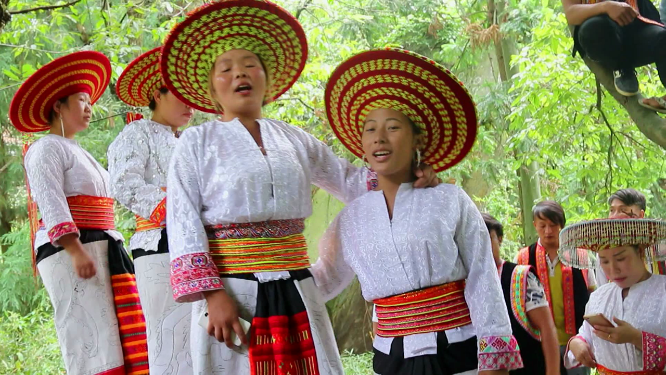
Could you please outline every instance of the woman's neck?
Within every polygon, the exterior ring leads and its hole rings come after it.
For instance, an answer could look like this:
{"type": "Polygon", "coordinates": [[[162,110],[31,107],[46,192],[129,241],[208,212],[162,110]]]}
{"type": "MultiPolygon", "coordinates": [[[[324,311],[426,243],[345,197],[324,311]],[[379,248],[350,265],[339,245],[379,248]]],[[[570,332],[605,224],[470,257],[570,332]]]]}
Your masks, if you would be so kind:
{"type": "Polygon", "coordinates": [[[412,171],[407,171],[389,175],[378,174],[378,185],[377,190],[383,191],[387,206],[390,218],[392,218],[395,201],[400,185],[404,183],[413,182],[415,178],[412,171]]]}
{"type": "Polygon", "coordinates": [[[61,136],[67,139],[73,139],[76,133],[77,132],[67,132],[66,128],[65,130],[65,134],[63,136],[63,130],[60,126],[59,124],[51,127],[49,133],[50,134],[61,136]]]}
{"type": "Polygon", "coordinates": [[[162,125],[170,127],[173,133],[176,133],[180,127],[169,124],[167,120],[160,114],[156,112],[153,112],[153,114],[151,118],[151,121],[158,123],[162,125]]]}
{"type": "Polygon", "coordinates": [[[262,111],[257,112],[239,113],[234,113],[228,112],[224,113],[221,117],[223,122],[227,122],[231,121],[236,117],[249,131],[257,126],[257,120],[262,118],[262,111]]]}

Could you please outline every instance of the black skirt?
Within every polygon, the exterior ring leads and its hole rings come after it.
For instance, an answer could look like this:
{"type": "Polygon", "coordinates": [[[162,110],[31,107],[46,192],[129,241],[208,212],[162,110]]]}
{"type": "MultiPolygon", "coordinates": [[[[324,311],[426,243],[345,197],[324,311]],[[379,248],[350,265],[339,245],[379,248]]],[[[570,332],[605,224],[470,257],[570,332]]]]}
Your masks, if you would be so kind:
{"type": "Polygon", "coordinates": [[[373,370],[380,375],[451,375],[478,369],[477,338],[473,337],[465,341],[449,344],[445,332],[437,332],[437,354],[420,356],[409,358],[404,358],[404,346],[402,337],[394,338],[388,355],[374,348],[373,370]]]}

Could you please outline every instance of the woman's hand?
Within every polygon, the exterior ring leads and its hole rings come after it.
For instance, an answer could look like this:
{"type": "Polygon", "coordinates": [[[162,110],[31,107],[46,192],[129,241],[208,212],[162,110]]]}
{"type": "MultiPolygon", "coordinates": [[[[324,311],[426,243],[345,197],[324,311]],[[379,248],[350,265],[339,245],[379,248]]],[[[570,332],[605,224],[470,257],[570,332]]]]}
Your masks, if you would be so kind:
{"type": "Polygon", "coordinates": [[[223,290],[214,290],[216,291],[205,292],[205,297],[208,303],[208,315],[209,321],[207,330],[209,335],[214,337],[221,342],[225,342],[228,348],[234,348],[232,333],[233,331],[238,337],[243,345],[247,345],[247,339],[244,331],[239,321],[239,317],[237,305],[233,299],[223,290]]]}
{"type": "Polygon", "coordinates": [[[637,347],[640,350],[642,350],[642,332],[634,327],[630,324],[615,317],[612,319],[617,325],[616,327],[594,326],[594,334],[601,339],[616,344],[621,344],[630,343],[637,347]]]}
{"type": "Polygon", "coordinates": [[[438,185],[442,182],[437,176],[437,175],[431,166],[425,164],[421,164],[420,166],[414,168],[414,173],[418,179],[413,183],[414,188],[434,187],[438,185]]]}
{"type": "Polygon", "coordinates": [[[586,367],[592,368],[596,368],[596,362],[594,357],[588,344],[584,341],[576,338],[571,341],[569,345],[569,349],[579,363],[586,367]]]}
{"type": "Polygon", "coordinates": [[[65,249],[71,257],[74,268],[78,276],[83,279],[89,279],[96,275],[96,266],[93,259],[83,246],[78,237],[78,233],[71,233],[61,237],[57,240],[65,249]]]}

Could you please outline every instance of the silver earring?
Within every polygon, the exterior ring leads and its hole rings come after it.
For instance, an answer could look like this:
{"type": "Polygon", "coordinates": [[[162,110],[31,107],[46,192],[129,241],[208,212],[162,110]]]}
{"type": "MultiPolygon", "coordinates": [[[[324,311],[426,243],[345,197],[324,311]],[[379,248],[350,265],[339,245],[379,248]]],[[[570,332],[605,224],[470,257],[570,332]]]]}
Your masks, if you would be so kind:
{"type": "Polygon", "coordinates": [[[417,160],[417,167],[420,166],[421,162],[421,154],[419,149],[416,150],[417,160]]]}
{"type": "Polygon", "coordinates": [[[62,137],[65,137],[64,124],[61,116],[59,116],[60,120],[61,127],[62,137]]]}
{"type": "Polygon", "coordinates": [[[366,157],[364,154],[362,157],[362,160],[366,168],[371,169],[371,167],[367,161],[366,157]]]}

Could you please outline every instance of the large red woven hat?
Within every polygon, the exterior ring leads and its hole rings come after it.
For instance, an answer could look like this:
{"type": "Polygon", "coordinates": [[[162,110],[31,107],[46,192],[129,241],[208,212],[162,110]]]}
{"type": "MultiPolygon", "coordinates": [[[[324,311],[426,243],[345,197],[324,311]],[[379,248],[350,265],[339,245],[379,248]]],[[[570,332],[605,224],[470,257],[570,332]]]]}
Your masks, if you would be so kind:
{"type": "Polygon", "coordinates": [[[645,251],[647,259],[659,261],[666,260],[666,221],[651,219],[599,219],[597,220],[585,221],[568,226],[560,232],[560,247],[558,252],[560,260],[566,265],[578,268],[595,268],[597,264],[597,258],[592,254],[604,249],[626,246],[636,246],[645,251]]]}
{"type": "Polygon", "coordinates": [[[406,50],[391,48],[367,51],[354,56],[343,63],[335,70],[328,82],[325,93],[325,99],[327,114],[331,127],[342,144],[360,159],[363,155],[361,138],[364,121],[368,113],[375,109],[386,108],[397,110],[409,117],[423,132],[424,147],[422,151],[422,160],[433,168],[437,172],[450,168],[462,160],[470,151],[474,143],[477,131],[477,117],[475,105],[470,95],[461,82],[448,70],[430,59],[406,50]]]}
{"type": "Polygon", "coordinates": [[[296,81],[304,68],[307,57],[307,43],[305,34],[299,22],[283,8],[269,1],[259,0],[224,0],[205,5],[190,13],[182,22],[175,26],[166,40],[161,59],[161,70],[167,87],[183,102],[196,109],[211,113],[217,111],[208,91],[209,75],[216,59],[220,55],[232,49],[243,49],[251,51],[261,58],[270,78],[270,84],[267,90],[266,102],[273,101],[290,88],[296,81]]]}
{"type": "Polygon", "coordinates": [[[159,61],[162,49],[162,47],[158,47],[141,55],[135,59],[127,66],[118,79],[116,86],[116,93],[121,100],[131,106],[138,107],[144,107],[149,105],[152,99],[154,91],[165,86],[161,75],[159,61]]]}
{"type": "Polygon", "coordinates": [[[20,132],[38,132],[47,130],[51,127],[48,122],[49,116],[55,102],[64,97],[78,93],[85,93],[90,94],[91,104],[95,103],[101,96],[109,84],[111,73],[111,65],[107,57],[101,53],[93,51],[80,51],[58,58],[43,66],[30,76],[21,86],[12,99],[9,110],[9,116],[12,123],[20,132]]]}

